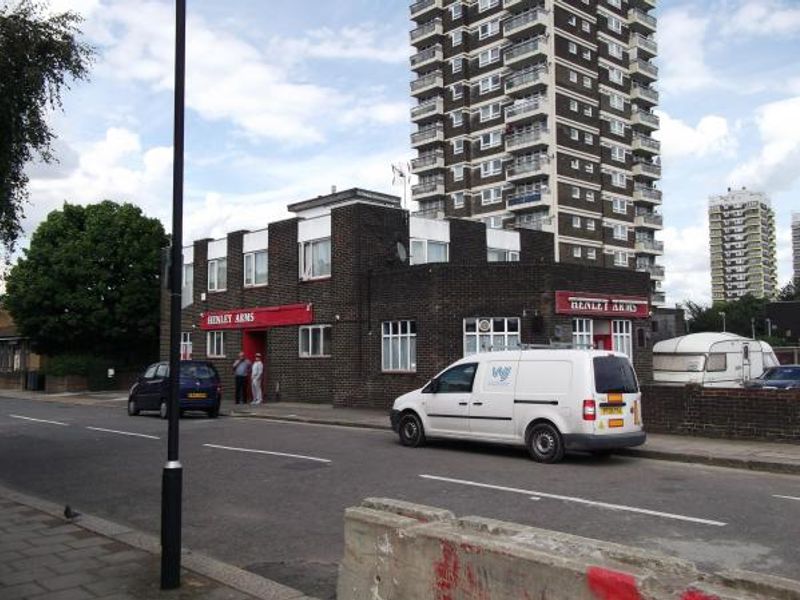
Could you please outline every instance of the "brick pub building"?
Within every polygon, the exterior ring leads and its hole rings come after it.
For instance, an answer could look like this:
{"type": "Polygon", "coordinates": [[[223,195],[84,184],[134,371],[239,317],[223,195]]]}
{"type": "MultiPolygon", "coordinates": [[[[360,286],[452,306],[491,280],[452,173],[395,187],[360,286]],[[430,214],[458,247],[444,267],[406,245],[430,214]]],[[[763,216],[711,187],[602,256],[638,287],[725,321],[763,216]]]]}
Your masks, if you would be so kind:
{"type": "MultiPolygon", "coordinates": [[[[410,215],[393,196],[353,188],[288,206],[297,217],[274,223],[259,231],[236,231],[219,240],[203,239],[184,249],[184,278],[182,324],[182,357],[213,361],[223,378],[225,402],[233,399],[232,363],[241,349],[252,359],[257,351],[265,357],[265,401],[303,401],[348,406],[388,407],[397,395],[421,386],[450,362],[481,349],[503,349],[521,344],[561,342],[622,350],[631,355],[641,380],[651,378],[650,278],[645,272],[553,262],[553,234],[528,229],[510,230],[488,229],[483,223],[461,219],[431,220],[410,215]]],[[[168,296],[165,289],[162,295],[161,354],[166,359],[168,346],[168,296]]]]}

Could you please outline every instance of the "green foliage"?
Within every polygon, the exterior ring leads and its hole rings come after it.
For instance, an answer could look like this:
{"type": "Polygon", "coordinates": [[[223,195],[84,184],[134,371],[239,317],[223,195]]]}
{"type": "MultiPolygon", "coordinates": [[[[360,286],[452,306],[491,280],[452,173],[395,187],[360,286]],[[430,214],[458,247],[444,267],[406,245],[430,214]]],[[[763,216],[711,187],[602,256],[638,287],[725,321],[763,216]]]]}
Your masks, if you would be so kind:
{"type": "Polygon", "coordinates": [[[766,322],[766,306],[771,300],[755,297],[749,294],[735,301],[719,302],[707,306],[690,301],[686,302],[685,308],[690,332],[694,333],[708,331],[723,332],[723,312],[724,314],[725,330],[748,338],[752,336],[754,325],[756,338],[780,345],[784,340],[774,336],[767,338],[768,329],[766,322]]]}
{"type": "Polygon", "coordinates": [[[109,359],[100,358],[92,355],[82,354],[62,354],[50,358],[45,362],[43,371],[46,375],[53,376],[60,376],[73,375],[88,376],[90,371],[105,368],[109,368],[105,365],[111,366],[109,359]]]}
{"type": "Polygon", "coordinates": [[[781,301],[787,301],[800,300],[800,289],[795,285],[794,281],[790,281],[780,290],[777,296],[776,300],[781,301]]]}
{"type": "Polygon", "coordinates": [[[61,90],[68,87],[67,79],[86,79],[93,52],[92,48],[78,40],[80,18],[76,13],[69,12],[53,16],[44,16],[41,7],[30,0],[21,0],[14,6],[0,5],[0,241],[8,250],[12,250],[21,230],[20,222],[28,196],[27,187],[28,179],[24,171],[25,165],[36,156],[44,162],[52,162],[51,142],[55,137],[47,123],[48,111],[61,107],[61,90]]]}
{"type": "Polygon", "coordinates": [[[67,204],[60,210],[51,212],[33,234],[30,246],[8,275],[6,305],[22,334],[30,338],[36,351],[48,355],[89,353],[129,363],[152,358],[157,352],[160,297],[160,278],[161,250],[168,241],[160,221],[146,217],[134,205],[105,202],[85,207],[67,204]]]}

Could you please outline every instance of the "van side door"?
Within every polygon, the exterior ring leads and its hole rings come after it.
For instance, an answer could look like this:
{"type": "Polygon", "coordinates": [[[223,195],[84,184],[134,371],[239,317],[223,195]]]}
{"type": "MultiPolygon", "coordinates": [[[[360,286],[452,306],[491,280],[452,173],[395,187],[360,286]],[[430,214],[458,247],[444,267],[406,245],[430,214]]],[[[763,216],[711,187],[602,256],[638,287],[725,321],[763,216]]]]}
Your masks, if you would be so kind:
{"type": "Polygon", "coordinates": [[[451,435],[465,435],[469,433],[469,402],[472,395],[473,384],[478,363],[466,363],[452,367],[440,375],[423,389],[425,410],[430,425],[430,432],[451,435]]]}
{"type": "Polygon", "coordinates": [[[514,434],[514,396],[519,360],[488,360],[482,364],[475,383],[470,404],[469,417],[470,429],[473,434],[484,437],[507,438],[512,438],[514,434]]]}

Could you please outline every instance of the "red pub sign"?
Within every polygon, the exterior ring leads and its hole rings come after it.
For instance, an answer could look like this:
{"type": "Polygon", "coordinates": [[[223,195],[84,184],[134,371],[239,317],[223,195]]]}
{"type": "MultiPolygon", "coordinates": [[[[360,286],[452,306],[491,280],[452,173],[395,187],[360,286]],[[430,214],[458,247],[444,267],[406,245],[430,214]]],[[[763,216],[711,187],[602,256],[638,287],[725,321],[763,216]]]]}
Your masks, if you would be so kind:
{"type": "Polygon", "coordinates": [[[204,330],[243,329],[263,329],[276,326],[297,325],[313,323],[313,310],[311,304],[294,304],[269,307],[259,307],[221,311],[212,311],[201,313],[200,327],[204,330]]]}
{"type": "Polygon", "coordinates": [[[556,313],[560,314],[608,317],[647,318],[649,314],[649,300],[645,297],[595,294],[596,293],[583,293],[567,291],[556,291],[556,313]]]}

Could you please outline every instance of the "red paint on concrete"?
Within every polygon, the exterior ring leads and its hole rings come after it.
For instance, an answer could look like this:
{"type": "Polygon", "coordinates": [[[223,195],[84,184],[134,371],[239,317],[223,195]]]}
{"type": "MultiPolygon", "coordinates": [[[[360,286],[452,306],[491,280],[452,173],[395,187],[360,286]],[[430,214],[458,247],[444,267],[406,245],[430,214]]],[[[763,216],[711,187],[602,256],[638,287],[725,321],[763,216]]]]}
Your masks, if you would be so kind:
{"type": "Polygon", "coordinates": [[[587,572],[587,580],[589,588],[596,597],[600,600],[643,600],[641,595],[638,590],[636,580],[633,575],[599,567],[590,567],[587,572]]]}
{"type": "Polygon", "coordinates": [[[718,600],[720,599],[716,596],[709,595],[695,590],[690,590],[681,595],[681,600],[718,600]]]}
{"type": "Polygon", "coordinates": [[[458,586],[460,565],[457,550],[452,543],[445,541],[440,542],[442,554],[441,560],[434,562],[435,576],[435,581],[434,583],[436,600],[453,600],[453,593],[458,586]]]}

